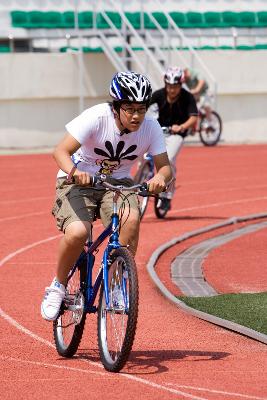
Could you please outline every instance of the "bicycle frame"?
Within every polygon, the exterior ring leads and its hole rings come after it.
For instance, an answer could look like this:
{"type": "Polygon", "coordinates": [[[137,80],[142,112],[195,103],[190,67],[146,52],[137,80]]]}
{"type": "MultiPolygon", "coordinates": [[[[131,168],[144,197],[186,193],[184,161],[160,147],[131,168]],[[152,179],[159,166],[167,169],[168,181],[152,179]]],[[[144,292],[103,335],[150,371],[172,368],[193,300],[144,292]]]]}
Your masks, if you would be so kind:
{"type": "MultiPolygon", "coordinates": [[[[133,192],[145,196],[149,195],[148,186],[145,182],[128,186],[116,186],[108,182],[107,176],[103,174],[90,177],[91,188],[97,190],[107,190],[113,192],[113,197],[111,221],[109,225],[103,229],[99,236],[94,241],[92,235],[93,227],[89,230],[87,239],[83,250],[69,273],[65,296],[58,316],[53,325],[55,343],[58,354],[64,357],[72,357],[78,350],[84,329],[87,313],[97,313],[97,335],[101,361],[107,371],[118,372],[123,368],[129,356],[133,343],[137,325],[139,295],[137,267],[134,258],[129,249],[121,244],[119,240],[119,229],[121,225],[118,201],[121,197],[123,202],[128,201],[125,192],[133,192]],[[95,276],[93,272],[97,252],[101,243],[101,262],[95,276]],[[98,302],[97,292],[100,293],[98,302]]],[[[124,220],[128,218],[127,212],[124,220]]]]}
{"type": "Polygon", "coordinates": [[[154,174],[154,161],[152,155],[149,153],[145,153],[143,157],[143,158],[140,168],[141,168],[144,163],[148,162],[149,166],[149,175],[148,179],[152,178],[154,174]]]}
{"type": "Polygon", "coordinates": [[[152,155],[148,153],[145,153],[144,156],[144,160],[148,160],[150,163],[151,170],[153,173],[154,169],[154,163],[152,155]]]}
{"type": "Polygon", "coordinates": [[[117,201],[119,197],[119,192],[113,192],[113,210],[112,219],[108,227],[99,235],[95,241],[92,241],[92,229],[85,247],[84,251],[83,251],[75,264],[71,274],[72,275],[82,260],[86,257],[86,264],[87,268],[86,275],[85,300],[84,311],[87,313],[95,313],[97,309],[94,304],[102,279],[104,283],[104,290],[107,309],[109,309],[110,305],[108,283],[108,258],[111,251],[120,247],[118,230],[119,224],[119,218],[117,206],[117,201]],[[92,273],[94,265],[95,259],[94,253],[107,237],[110,237],[108,244],[104,252],[100,269],[95,280],[94,285],[93,282],[92,273]]]}

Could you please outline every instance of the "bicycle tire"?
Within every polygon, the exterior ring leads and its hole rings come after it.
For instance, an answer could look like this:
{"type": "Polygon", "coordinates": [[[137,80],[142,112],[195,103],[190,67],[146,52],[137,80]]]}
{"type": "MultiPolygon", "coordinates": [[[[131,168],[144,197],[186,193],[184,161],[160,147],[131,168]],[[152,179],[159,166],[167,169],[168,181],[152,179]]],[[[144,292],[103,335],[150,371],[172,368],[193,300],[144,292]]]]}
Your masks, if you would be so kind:
{"type": "Polygon", "coordinates": [[[59,355],[68,358],[72,357],[77,351],[82,337],[86,318],[86,313],[84,310],[84,305],[83,288],[85,287],[86,277],[86,257],[81,262],[79,266],[75,267],[73,271],[72,270],[66,288],[67,295],[63,302],[59,316],[53,324],[54,342],[55,340],[56,349],[59,355]],[[77,306],[78,311],[75,312],[67,308],[72,305],[73,307],[77,306]],[[67,304],[68,301],[71,304],[67,304]],[[79,306],[82,309],[78,309],[79,306]]]}
{"type": "MultiPolygon", "coordinates": [[[[150,179],[153,175],[150,165],[149,161],[147,161],[143,163],[143,164],[138,170],[134,178],[135,185],[136,184],[140,184],[150,179]]],[[[144,215],[148,205],[149,198],[147,197],[138,196],[140,207],[141,219],[142,219],[144,215]]]]}
{"type": "Polygon", "coordinates": [[[137,270],[135,262],[133,257],[129,250],[125,248],[118,248],[113,252],[108,274],[110,306],[109,311],[107,309],[103,284],[101,286],[98,311],[98,326],[97,330],[98,340],[98,345],[100,353],[100,358],[105,369],[111,372],[119,372],[124,366],[127,361],[132,348],[136,330],[138,311],[139,292],[137,270]],[[120,291],[121,299],[120,308],[116,302],[114,293],[117,286],[124,288],[124,295],[120,291]],[[112,337],[113,330],[115,331],[115,335],[112,337]]]}
{"type": "Polygon", "coordinates": [[[161,208],[158,206],[158,202],[160,199],[159,197],[155,197],[154,202],[154,210],[155,214],[157,217],[157,218],[161,219],[165,218],[166,215],[169,210],[170,209],[165,209],[161,208]]]}
{"type": "MultiPolygon", "coordinates": [[[[206,146],[215,146],[219,141],[221,136],[222,130],[222,121],[220,115],[215,111],[211,111],[211,117],[212,125],[211,129],[204,128],[204,126],[206,119],[204,115],[201,119],[199,131],[200,139],[202,143],[206,146]],[[214,125],[215,123],[215,127],[214,129],[214,125]]],[[[208,124],[210,124],[210,121],[208,121],[208,124]]]]}

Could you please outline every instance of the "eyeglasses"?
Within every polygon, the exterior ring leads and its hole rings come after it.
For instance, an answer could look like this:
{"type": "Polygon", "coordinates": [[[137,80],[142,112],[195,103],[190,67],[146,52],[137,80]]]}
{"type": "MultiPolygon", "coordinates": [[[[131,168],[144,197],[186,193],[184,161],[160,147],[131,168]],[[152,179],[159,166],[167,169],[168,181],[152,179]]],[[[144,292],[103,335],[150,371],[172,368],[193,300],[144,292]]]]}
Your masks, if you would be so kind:
{"type": "Polygon", "coordinates": [[[147,110],[148,109],[144,106],[145,107],[137,108],[137,109],[133,107],[129,107],[125,108],[121,107],[122,110],[129,115],[135,115],[133,114],[137,113],[141,115],[145,114],[147,110]]]}
{"type": "Polygon", "coordinates": [[[175,84],[166,83],[166,87],[170,89],[174,89],[183,87],[182,86],[182,83],[173,83],[175,84]]]}

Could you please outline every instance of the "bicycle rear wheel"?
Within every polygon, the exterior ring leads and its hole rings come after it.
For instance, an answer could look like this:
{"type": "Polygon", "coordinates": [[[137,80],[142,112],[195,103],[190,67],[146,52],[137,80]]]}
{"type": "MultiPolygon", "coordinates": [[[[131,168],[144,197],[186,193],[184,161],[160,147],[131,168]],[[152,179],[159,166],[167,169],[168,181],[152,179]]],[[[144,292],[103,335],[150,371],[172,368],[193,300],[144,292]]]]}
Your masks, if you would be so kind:
{"type": "MultiPolygon", "coordinates": [[[[149,161],[145,161],[142,165],[138,170],[134,178],[134,182],[137,184],[141,184],[146,181],[153,177],[153,171],[151,171],[151,169],[149,161]]],[[[144,215],[147,208],[148,204],[149,197],[146,197],[138,196],[139,200],[141,215],[141,219],[142,219],[144,215]]]]}
{"type": "Polygon", "coordinates": [[[102,284],[100,295],[98,311],[98,344],[100,352],[100,358],[106,370],[113,372],[119,372],[124,366],[129,356],[135,336],[138,312],[138,281],[136,265],[134,259],[128,249],[120,248],[114,251],[108,273],[109,301],[109,309],[106,303],[104,289],[102,284]]]}
{"type": "Polygon", "coordinates": [[[165,218],[166,215],[170,208],[170,206],[171,200],[163,197],[157,196],[154,201],[154,211],[157,218],[161,219],[165,218]]]}
{"type": "Polygon", "coordinates": [[[208,146],[213,146],[217,144],[219,142],[222,131],[222,122],[221,118],[217,112],[215,111],[211,111],[209,119],[206,118],[206,116],[202,117],[200,124],[200,129],[199,133],[201,142],[205,145],[208,146]]]}
{"type": "Polygon", "coordinates": [[[83,288],[85,287],[86,269],[86,258],[84,257],[79,266],[73,268],[69,275],[68,282],[66,288],[66,295],[62,305],[60,314],[56,321],[54,321],[53,326],[54,338],[57,351],[62,357],[71,357],[76,353],[82,337],[86,318],[86,314],[84,311],[84,301],[83,288]]]}

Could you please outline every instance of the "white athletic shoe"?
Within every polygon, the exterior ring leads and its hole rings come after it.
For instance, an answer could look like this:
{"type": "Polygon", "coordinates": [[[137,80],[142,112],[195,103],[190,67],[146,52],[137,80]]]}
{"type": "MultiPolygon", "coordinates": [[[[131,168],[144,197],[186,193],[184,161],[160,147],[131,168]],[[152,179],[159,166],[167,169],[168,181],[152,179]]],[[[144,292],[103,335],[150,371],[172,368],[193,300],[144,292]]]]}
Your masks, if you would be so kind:
{"type": "Polygon", "coordinates": [[[124,307],[124,300],[122,290],[119,286],[116,285],[113,290],[112,294],[113,306],[116,308],[123,309],[124,307]]]}
{"type": "Polygon", "coordinates": [[[48,321],[53,321],[57,319],[60,309],[63,300],[65,296],[65,286],[59,283],[55,278],[52,282],[50,286],[45,289],[45,295],[41,305],[41,314],[44,319],[48,321]]]}

